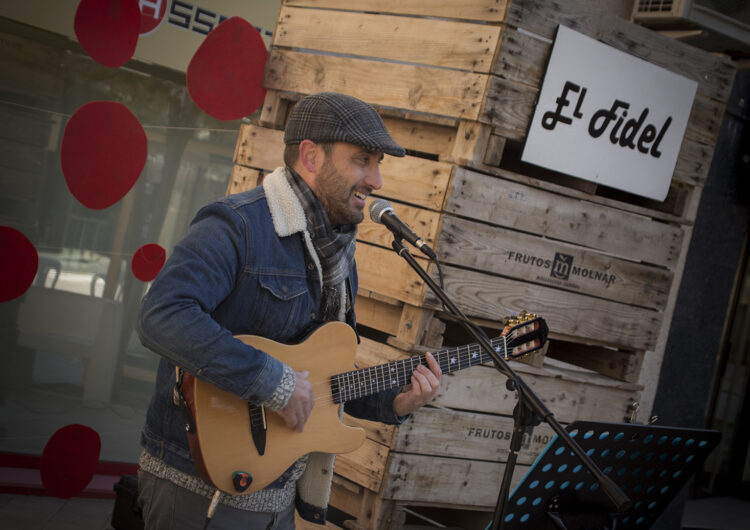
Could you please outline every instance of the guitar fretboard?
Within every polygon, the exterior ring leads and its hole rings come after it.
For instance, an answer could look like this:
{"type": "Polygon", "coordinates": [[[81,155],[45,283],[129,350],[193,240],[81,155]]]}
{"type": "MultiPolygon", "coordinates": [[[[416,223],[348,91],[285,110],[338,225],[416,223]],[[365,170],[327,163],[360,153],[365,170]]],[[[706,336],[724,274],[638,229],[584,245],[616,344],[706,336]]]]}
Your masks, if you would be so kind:
{"type": "MultiPolygon", "coordinates": [[[[423,354],[385,364],[338,374],[332,376],[332,392],[335,403],[340,403],[370,395],[396,387],[401,387],[408,383],[416,367],[421,364],[427,366],[426,355],[423,354]]],[[[443,374],[450,373],[488,362],[492,359],[477,343],[439,351],[432,353],[440,367],[443,374]]],[[[502,336],[491,340],[492,347],[500,356],[507,359],[506,350],[506,342],[502,336]]]]}

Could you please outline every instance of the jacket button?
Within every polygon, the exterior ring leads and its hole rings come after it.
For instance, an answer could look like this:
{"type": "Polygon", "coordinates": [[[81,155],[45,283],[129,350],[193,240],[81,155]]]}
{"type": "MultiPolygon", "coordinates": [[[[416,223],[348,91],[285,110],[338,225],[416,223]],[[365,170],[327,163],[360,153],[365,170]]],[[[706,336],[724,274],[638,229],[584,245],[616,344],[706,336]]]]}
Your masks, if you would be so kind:
{"type": "Polygon", "coordinates": [[[307,269],[309,270],[313,270],[314,268],[314,264],[311,262],[310,261],[307,265],[307,269]]]}
{"type": "Polygon", "coordinates": [[[310,316],[313,321],[316,317],[316,313],[315,312],[311,312],[310,316]]]}

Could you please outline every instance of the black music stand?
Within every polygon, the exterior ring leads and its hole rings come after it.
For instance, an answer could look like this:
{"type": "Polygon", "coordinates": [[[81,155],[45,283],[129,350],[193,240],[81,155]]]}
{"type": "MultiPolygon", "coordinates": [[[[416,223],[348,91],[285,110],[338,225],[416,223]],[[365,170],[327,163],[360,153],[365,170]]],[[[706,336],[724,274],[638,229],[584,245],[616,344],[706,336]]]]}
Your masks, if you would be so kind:
{"type": "Polygon", "coordinates": [[[502,525],[503,529],[549,530],[611,529],[648,529],[717,445],[722,434],[715,430],[690,429],[649,425],[579,421],[568,425],[567,430],[591,459],[629,496],[634,505],[627,511],[618,515],[592,475],[557,435],[540,455],[510,496],[502,525]]]}

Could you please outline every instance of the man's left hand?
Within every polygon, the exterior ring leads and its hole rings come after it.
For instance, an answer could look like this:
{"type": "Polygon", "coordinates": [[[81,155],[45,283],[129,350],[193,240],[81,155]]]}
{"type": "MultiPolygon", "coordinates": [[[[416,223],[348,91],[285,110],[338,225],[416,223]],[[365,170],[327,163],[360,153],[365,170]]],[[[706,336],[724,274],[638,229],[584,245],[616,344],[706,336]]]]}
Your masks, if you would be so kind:
{"type": "Polygon", "coordinates": [[[394,411],[397,416],[404,416],[416,410],[427,403],[433,400],[439,393],[441,380],[441,370],[437,362],[431,353],[427,353],[426,357],[428,368],[421,364],[416,367],[411,377],[410,384],[405,387],[405,391],[398,395],[395,399],[393,405],[394,411]]]}

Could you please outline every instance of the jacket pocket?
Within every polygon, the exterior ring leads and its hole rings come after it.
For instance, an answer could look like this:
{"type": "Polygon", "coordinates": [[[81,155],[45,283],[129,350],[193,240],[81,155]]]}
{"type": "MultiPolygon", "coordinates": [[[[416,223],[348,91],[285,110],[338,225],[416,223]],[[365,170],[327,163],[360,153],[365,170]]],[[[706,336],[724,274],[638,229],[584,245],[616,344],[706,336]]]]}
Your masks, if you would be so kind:
{"type": "Polygon", "coordinates": [[[307,326],[310,320],[311,300],[308,289],[306,278],[270,274],[268,275],[259,275],[258,282],[260,287],[258,300],[254,313],[258,320],[250,325],[258,330],[255,333],[285,343],[291,337],[295,336],[299,330],[307,326]]]}

